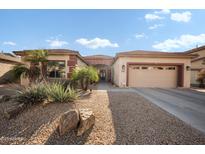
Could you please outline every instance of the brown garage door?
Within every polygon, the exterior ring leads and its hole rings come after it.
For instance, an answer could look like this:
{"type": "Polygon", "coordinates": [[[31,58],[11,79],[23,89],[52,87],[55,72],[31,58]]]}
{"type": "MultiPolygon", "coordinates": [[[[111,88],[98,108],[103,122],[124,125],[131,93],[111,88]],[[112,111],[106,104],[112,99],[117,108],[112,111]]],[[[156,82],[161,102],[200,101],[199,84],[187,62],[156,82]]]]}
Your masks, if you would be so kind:
{"type": "Polygon", "coordinates": [[[177,71],[178,67],[176,66],[165,66],[139,65],[130,65],[128,69],[129,73],[128,80],[128,86],[131,87],[157,87],[172,88],[177,87],[177,71]]]}

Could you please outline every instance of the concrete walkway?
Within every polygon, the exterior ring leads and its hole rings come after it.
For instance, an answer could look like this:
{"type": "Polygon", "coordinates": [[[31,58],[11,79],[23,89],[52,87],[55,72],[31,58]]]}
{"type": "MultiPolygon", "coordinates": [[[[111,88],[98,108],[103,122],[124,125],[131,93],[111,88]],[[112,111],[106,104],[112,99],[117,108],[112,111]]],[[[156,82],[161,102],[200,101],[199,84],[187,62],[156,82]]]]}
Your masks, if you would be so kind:
{"type": "Polygon", "coordinates": [[[183,121],[195,128],[205,133],[205,93],[192,90],[188,89],[170,89],[150,88],[135,88],[136,92],[147,99],[153,103],[157,105],[166,111],[174,115],[183,121]]]}
{"type": "Polygon", "coordinates": [[[121,88],[113,86],[111,83],[107,82],[100,82],[97,84],[97,88],[95,89],[100,90],[104,90],[112,92],[136,92],[134,89],[125,87],[119,87],[121,88]]]}

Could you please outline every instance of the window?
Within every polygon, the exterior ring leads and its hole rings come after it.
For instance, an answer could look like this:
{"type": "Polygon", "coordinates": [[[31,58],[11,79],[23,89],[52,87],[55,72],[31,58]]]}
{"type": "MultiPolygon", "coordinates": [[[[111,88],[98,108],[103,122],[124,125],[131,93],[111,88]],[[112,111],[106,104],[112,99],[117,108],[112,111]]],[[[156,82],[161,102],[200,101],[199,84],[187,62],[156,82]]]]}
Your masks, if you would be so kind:
{"type": "Polygon", "coordinates": [[[142,68],[143,70],[148,69],[148,67],[143,66],[142,68]]]}
{"type": "Polygon", "coordinates": [[[173,66],[171,67],[166,67],[166,70],[175,70],[175,67],[173,66]]]}
{"type": "Polygon", "coordinates": [[[47,65],[47,76],[50,78],[65,78],[65,61],[49,61],[47,65]]]}
{"type": "Polygon", "coordinates": [[[140,69],[140,67],[139,66],[135,66],[131,69],[140,69]]]}
{"type": "Polygon", "coordinates": [[[163,67],[157,67],[158,70],[163,70],[163,67]]]}
{"type": "Polygon", "coordinates": [[[163,67],[155,66],[151,69],[156,70],[163,70],[164,68],[163,67]]]}

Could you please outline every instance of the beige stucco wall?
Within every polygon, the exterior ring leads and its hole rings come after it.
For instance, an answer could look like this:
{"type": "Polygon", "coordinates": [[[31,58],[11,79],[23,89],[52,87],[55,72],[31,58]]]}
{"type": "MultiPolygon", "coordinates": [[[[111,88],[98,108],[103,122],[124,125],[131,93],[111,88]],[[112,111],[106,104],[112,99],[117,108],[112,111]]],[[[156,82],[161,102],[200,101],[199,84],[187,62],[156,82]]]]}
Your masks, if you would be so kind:
{"type": "Polygon", "coordinates": [[[77,57],[77,66],[79,67],[83,67],[87,66],[87,64],[81,60],[81,59],[77,57]]]}
{"type": "Polygon", "coordinates": [[[196,58],[198,58],[205,57],[205,49],[203,50],[202,50],[195,52],[191,53],[194,54],[198,54],[200,56],[196,58]]]}
{"type": "Polygon", "coordinates": [[[119,69],[120,65],[119,67],[119,61],[118,60],[116,61],[115,62],[112,66],[112,71],[113,69],[112,73],[114,74],[111,74],[113,82],[115,85],[120,86],[120,82],[118,81],[120,81],[119,72],[120,74],[119,69]]]}
{"type": "Polygon", "coordinates": [[[127,76],[127,70],[126,66],[128,62],[151,63],[183,63],[184,65],[184,87],[190,87],[190,79],[191,71],[187,71],[186,68],[186,66],[191,66],[190,59],[188,58],[145,58],[137,57],[139,58],[133,57],[119,57],[115,63],[113,65],[115,72],[114,76],[114,80],[115,84],[121,87],[125,87],[126,86],[127,76]],[[125,70],[123,73],[121,70],[122,65],[125,65],[125,70]]]}
{"type": "Polygon", "coordinates": [[[0,77],[2,77],[2,76],[13,68],[14,64],[4,63],[0,62],[0,77]]]}
{"type": "Polygon", "coordinates": [[[203,64],[203,60],[201,59],[202,60],[194,61],[191,63],[191,68],[196,69],[200,69],[205,68],[205,64],[203,64]]]}
{"type": "Polygon", "coordinates": [[[12,64],[8,62],[9,63],[5,62],[1,62],[0,60],[0,83],[3,83],[10,77],[8,76],[9,74],[8,73],[11,69],[12,71],[12,69],[14,66],[14,64],[12,64]],[[7,74],[8,74],[7,76],[6,74],[7,74]]]}
{"type": "MultiPolygon", "coordinates": [[[[199,85],[199,81],[198,83],[196,80],[198,76],[198,74],[200,70],[201,69],[205,68],[205,65],[201,63],[203,63],[203,62],[202,58],[201,60],[199,60],[191,62],[191,67],[193,70],[191,72],[191,84],[194,85],[199,85]],[[196,70],[197,69],[199,70],[196,70]]],[[[201,50],[193,53],[191,54],[198,54],[199,56],[194,59],[196,59],[205,57],[205,50],[201,50]]]]}

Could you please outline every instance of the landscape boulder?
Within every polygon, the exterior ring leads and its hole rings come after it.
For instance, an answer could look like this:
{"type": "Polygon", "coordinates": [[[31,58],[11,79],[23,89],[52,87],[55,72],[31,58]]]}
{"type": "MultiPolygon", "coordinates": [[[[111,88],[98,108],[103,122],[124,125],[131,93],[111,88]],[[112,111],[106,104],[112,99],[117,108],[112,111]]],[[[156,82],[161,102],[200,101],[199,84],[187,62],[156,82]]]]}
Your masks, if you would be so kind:
{"type": "Polygon", "coordinates": [[[63,114],[60,118],[59,129],[59,133],[61,136],[76,128],[77,128],[79,121],[79,114],[78,110],[74,109],[72,109],[64,113],[63,114]]]}
{"type": "Polygon", "coordinates": [[[16,102],[12,102],[13,105],[9,107],[4,110],[4,117],[7,117],[5,118],[10,119],[17,116],[18,114],[18,113],[22,112],[25,107],[25,104],[23,103],[16,102]]]}
{"type": "Polygon", "coordinates": [[[95,117],[92,111],[93,110],[87,109],[79,109],[80,121],[79,126],[77,132],[77,136],[81,136],[82,135],[88,130],[95,124],[95,117]]]}

